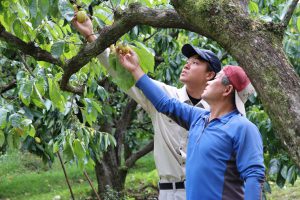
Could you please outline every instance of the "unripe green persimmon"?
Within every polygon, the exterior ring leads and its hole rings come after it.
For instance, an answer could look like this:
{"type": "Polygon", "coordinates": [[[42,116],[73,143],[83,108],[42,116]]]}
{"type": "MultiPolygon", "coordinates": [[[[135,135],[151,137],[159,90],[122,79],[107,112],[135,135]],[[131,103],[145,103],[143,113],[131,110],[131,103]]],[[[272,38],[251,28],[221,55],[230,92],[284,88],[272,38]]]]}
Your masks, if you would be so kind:
{"type": "Polygon", "coordinates": [[[38,137],[36,137],[34,138],[36,143],[41,143],[41,139],[38,137]]]}
{"type": "Polygon", "coordinates": [[[80,23],[82,23],[86,21],[87,19],[87,15],[85,11],[78,11],[77,16],[77,21],[80,23]]]}

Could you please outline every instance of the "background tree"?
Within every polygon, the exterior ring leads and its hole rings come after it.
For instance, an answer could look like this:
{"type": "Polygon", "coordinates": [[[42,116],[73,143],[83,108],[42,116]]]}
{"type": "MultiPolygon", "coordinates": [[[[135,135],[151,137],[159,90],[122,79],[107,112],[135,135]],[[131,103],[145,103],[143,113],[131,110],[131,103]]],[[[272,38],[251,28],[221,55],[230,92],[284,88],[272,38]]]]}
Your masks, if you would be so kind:
{"type": "Polygon", "coordinates": [[[124,183],[128,169],[141,157],[152,150],[153,146],[150,121],[146,114],[130,99],[120,91],[94,57],[119,40],[129,42],[140,41],[155,52],[155,72],[151,74],[154,78],[175,85],[181,85],[177,81],[184,58],[179,54],[182,44],[187,42],[212,50],[218,54],[224,64],[238,64],[244,67],[257,90],[259,99],[254,98],[248,109],[249,118],[261,128],[266,146],[266,161],[271,163],[270,171],[281,186],[286,180],[293,182],[299,172],[281,148],[277,149],[281,143],[298,167],[300,166],[299,132],[300,106],[300,80],[296,72],[300,71],[299,63],[300,53],[299,48],[300,10],[296,0],[288,2],[281,0],[272,1],[264,0],[247,1],[227,0],[222,1],[206,0],[159,0],[155,1],[143,0],[138,3],[128,0],[93,1],[89,0],[76,1],[56,0],[29,0],[13,1],[3,0],[0,5],[1,73],[0,143],[2,153],[10,146],[20,147],[40,155],[51,164],[57,151],[63,151],[65,161],[75,161],[83,170],[87,167],[94,167],[97,175],[99,191],[103,193],[106,183],[119,190],[124,187],[124,183]],[[72,4],[75,3],[92,14],[94,25],[97,29],[98,39],[89,45],[69,24],[74,14],[72,4]],[[270,115],[270,120],[263,109],[270,115]]]}

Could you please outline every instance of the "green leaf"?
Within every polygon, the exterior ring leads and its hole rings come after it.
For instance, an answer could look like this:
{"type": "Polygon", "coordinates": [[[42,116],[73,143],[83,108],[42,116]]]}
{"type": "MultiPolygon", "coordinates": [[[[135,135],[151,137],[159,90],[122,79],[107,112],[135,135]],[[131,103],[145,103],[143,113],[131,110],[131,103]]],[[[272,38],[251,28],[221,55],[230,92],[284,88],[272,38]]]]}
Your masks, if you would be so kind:
{"type": "Polygon", "coordinates": [[[42,14],[43,12],[44,14],[45,16],[48,12],[49,8],[49,0],[38,0],[38,6],[42,14]]]}
{"type": "Polygon", "coordinates": [[[65,107],[65,100],[62,94],[61,93],[60,89],[57,84],[56,81],[50,78],[48,78],[49,88],[49,95],[52,102],[54,106],[58,108],[60,112],[64,113],[65,107]]]}
{"type": "Polygon", "coordinates": [[[44,77],[42,77],[38,78],[38,79],[35,83],[35,85],[37,89],[41,96],[45,95],[45,91],[46,87],[45,88],[46,83],[45,85],[45,81],[44,77]]]}
{"type": "Polygon", "coordinates": [[[35,84],[33,84],[33,91],[31,97],[31,101],[38,107],[42,109],[45,109],[46,107],[44,103],[44,99],[43,101],[42,97],[39,92],[35,84]]]}
{"type": "Polygon", "coordinates": [[[17,113],[15,113],[9,116],[9,120],[11,123],[13,127],[18,127],[16,128],[21,127],[22,116],[17,113]]]}
{"type": "Polygon", "coordinates": [[[29,131],[28,135],[32,137],[34,137],[36,133],[36,131],[33,125],[31,123],[29,127],[29,131]]]}
{"type": "Polygon", "coordinates": [[[26,127],[32,124],[32,120],[28,119],[23,119],[21,122],[22,126],[26,127]]]}
{"type": "Polygon", "coordinates": [[[91,113],[93,108],[92,103],[92,101],[88,98],[84,98],[85,102],[84,100],[85,104],[87,113],[90,114],[91,113]]]}
{"type": "Polygon", "coordinates": [[[288,179],[287,178],[288,167],[286,165],[282,167],[284,168],[281,169],[281,174],[284,179],[288,179]]]}
{"type": "Polygon", "coordinates": [[[100,97],[102,101],[105,101],[109,96],[107,92],[103,87],[98,85],[97,88],[97,92],[100,97]]]}
{"type": "Polygon", "coordinates": [[[53,153],[54,153],[58,152],[59,148],[59,144],[57,140],[53,145],[53,153]]]}
{"type": "Polygon", "coordinates": [[[6,127],[7,123],[7,116],[8,110],[4,109],[5,108],[0,108],[0,129],[4,129],[6,127]]]}
{"type": "Polygon", "coordinates": [[[249,6],[250,11],[255,13],[259,13],[259,8],[257,3],[252,1],[250,1],[249,6]]]}
{"type": "Polygon", "coordinates": [[[134,44],[135,46],[130,45],[130,46],[137,54],[139,58],[140,64],[142,68],[145,73],[150,72],[154,73],[154,67],[155,63],[154,56],[154,52],[150,49],[147,47],[142,43],[135,41],[134,40],[134,44]]]}
{"type": "Polygon", "coordinates": [[[269,183],[267,182],[269,181],[265,181],[263,185],[264,191],[269,192],[267,193],[271,193],[271,188],[269,183]]]}
{"type": "Polygon", "coordinates": [[[50,100],[46,99],[45,104],[46,110],[49,111],[51,107],[52,103],[50,100]]]}
{"type": "Polygon", "coordinates": [[[63,52],[65,42],[64,41],[60,41],[55,43],[51,46],[51,53],[55,58],[59,58],[60,56],[63,52]]]}
{"type": "Polygon", "coordinates": [[[92,101],[93,108],[95,109],[100,113],[102,113],[102,109],[100,105],[99,106],[98,102],[94,101],[92,101]]]}
{"type": "Polygon", "coordinates": [[[75,154],[78,159],[78,160],[82,160],[84,157],[86,153],[85,149],[82,144],[80,140],[79,139],[75,139],[73,143],[73,147],[74,151],[75,154]]]}
{"type": "MultiPolygon", "coordinates": [[[[129,89],[134,85],[135,81],[131,74],[120,64],[119,60],[116,55],[112,52],[109,57],[109,62],[111,67],[114,71],[110,73],[113,73],[113,80],[121,89],[125,90],[125,91],[129,89]]],[[[154,63],[155,65],[154,58],[154,53],[148,48],[143,44],[139,42],[134,42],[134,47],[133,45],[129,45],[129,47],[133,49],[137,54],[139,58],[141,68],[142,68],[145,73],[149,72],[147,71],[153,72],[154,70],[154,63]]]]}
{"type": "Polygon", "coordinates": [[[5,136],[3,131],[1,129],[0,132],[0,146],[2,146],[5,141],[5,136]]]}
{"type": "Polygon", "coordinates": [[[293,184],[294,184],[295,180],[296,182],[297,177],[295,165],[294,165],[290,167],[287,174],[287,182],[293,184]]]}
{"type": "Polygon", "coordinates": [[[23,28],[20,20],[17,18],[13,23],[13,31],[16,36],[20,38],[23,38],[24,34],[23,28]]]}
{"type": "Polygon", "coordinates": [[[32,21],[33,28],[37,28],[41,23],[44,17],[40,10],[39,9],[35,18],[31,18],[31,23],[32,21]]]}
{"type": "Polygon", "coordinates": [[[74,154],[72,145],[71,145],[73,142],[71,137],[69,136],[67,136],[65,140],[65,142],[63,146],[63,151],[65,158],[66,156],[66,161],[69,161],[73,159],[74,158],[74,154]]]}
{"type": "Polygon", "coordinates": [[[280,173],[279,172],[276,180],[276,183],[281,189],[285,184],[286,179],[282,177],[280,173]]]}
{"type": "Polygon", "coordinates": [[[270,162],[269,170],[269,174],[270,176],[274,175],[278,175],[277,174],[280,170],[280,161],[277,159],[272,159],[270,162]]]}
{"type": "Polygon", "coordinates": [[[90,170],[93,170],[95,166],[95,163],[90,157],[85,165],[86,168],[90,170]]]}
{"type": "Polygon", "coordinates": [[[106,150],[109,145],[109,136],[106,132],[104,135],[104,149],[106,150]]]}
{"type": "Polygon", "coordinates": [[[113,82],[114,82],[122,89],[126,91],[132,87],[134,85],[135,81],[131,74],[127,70],[123,68],[115,54],[114,53],[109,55],[109,59],[110,65],[115,71],[113,77],[113,82]]]}
{"type": "Polygon", "coordinates": [[[29,9],[31,17],[31,18],[35,18],[37,15],[37,7],[38,3],[37,0],[29,0],[29,9]]]}
{"type": "Polygon", "coordinates": [[[300,31],[300,17],[298,17],[297,20],[297,26],[299,33],[300,31]]]}
{"type": "Polygon", "coordinates": [[[115,139],[114,136],[109,134],[110,145],[116,146],[116,144],[117,144],[115,139]]]}
{"type": "Polygon", "coordinates": [[[59,4],[58,7],[61,14],[66,20],[70,22],[74,16],[74,11],[72,5],[68,2],[70,1],[64,0],[59,0],[59,4]]]}
{"type": "Polygon", "coordinates": [[[19,92],[19,96],[22,102],[27,106],[29,106],[30,102],[30,98],[32,91],[33,87],[33,83],[32,81],[28,81],[24,83],[23,83],[20,88],[19,92]]]}

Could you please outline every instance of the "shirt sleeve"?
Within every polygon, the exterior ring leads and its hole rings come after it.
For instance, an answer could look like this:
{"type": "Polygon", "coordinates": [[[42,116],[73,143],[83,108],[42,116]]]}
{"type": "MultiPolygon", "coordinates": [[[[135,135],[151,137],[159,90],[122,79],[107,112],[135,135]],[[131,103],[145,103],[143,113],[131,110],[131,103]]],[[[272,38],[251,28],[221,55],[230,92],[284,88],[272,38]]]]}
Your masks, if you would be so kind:
{"type": "Polygon", "coordinates": [[[262,139],[258,129],[255,125],[249,122],[250,123],[241,123],[244,125],[237,128],[236,133],[237,133],[234,138],[234,149],[236,153],[237,163],[237,167],[240,173],[241,177],[245,182],[245,200],[257,200],[262,199],[262,190],[265,177],[265,170],[263,156],[263,150],[262,139]]]}
{"type": "Polygon", "coordinates": [[[144,94],[150,101],[157,110],[157,111],[165,114],[175,120],[177,124],[189,130],[189,128],[198,114],[198,116],[204,113],[206,111],[203,109],[193,109],[196,107],[179,102],[177,99],[168,97],[164,91],[158,86],[145,74],[137,81],[136,86],[143,91],[144,94]]]}

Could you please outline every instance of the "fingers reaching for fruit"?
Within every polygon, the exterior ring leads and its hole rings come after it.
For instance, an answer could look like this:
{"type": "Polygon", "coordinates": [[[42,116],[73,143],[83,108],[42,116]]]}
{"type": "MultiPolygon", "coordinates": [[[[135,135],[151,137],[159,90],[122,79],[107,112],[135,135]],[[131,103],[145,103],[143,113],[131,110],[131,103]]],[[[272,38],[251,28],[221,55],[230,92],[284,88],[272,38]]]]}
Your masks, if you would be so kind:
{"type": "Polygon", "coordinates": [[[93,33],[93,27],[91,19],[89,18],[84,10],[78,10],[77,4],[76,6],[74,3],[73,7],[75,12],[74,13],[74,17],[71,22],[73,25],[80,33],[82,35],[90,42],[94,41],[96,38],[96,37],[93,33]]]}
{"type": "Polygon", "coordinates": [[[129,46],[122,43],[118,43],[115,49],[115,52],[117,55],[121,64],[128,70],[130,71],[134,71],[135,69],[139,67],[139,59],[137,55],[129,46]]]}

